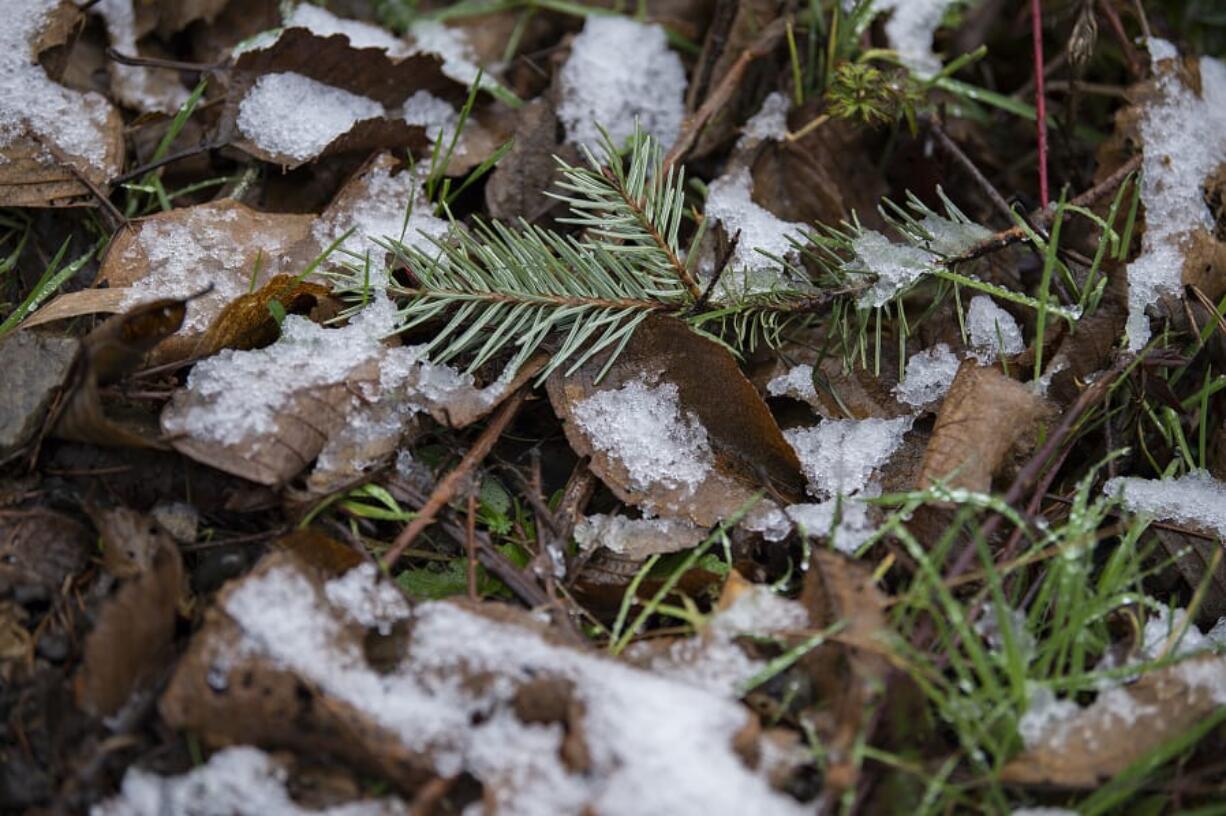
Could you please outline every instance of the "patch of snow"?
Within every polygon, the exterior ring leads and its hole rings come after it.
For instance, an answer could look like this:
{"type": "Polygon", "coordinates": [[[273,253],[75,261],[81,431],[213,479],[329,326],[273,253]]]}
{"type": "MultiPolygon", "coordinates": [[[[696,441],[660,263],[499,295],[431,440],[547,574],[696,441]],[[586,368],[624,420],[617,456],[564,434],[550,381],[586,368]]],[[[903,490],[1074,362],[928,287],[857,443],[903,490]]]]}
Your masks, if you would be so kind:
{"type": "Polygon", "coordinates": [[[295,27],[306,28],[318,36],[325,37],[339,34],[347,37],[351,46],[355,48],[377,48],[386,52],[390,57],[397,58],[406,56],[414,52],[407,44],[380,27],[365,22],[338,17],[322,7],[309,2],[303,2],[296,5],[284,21],[285,27],[295,27]]]}
{"type": "Polygon", "coordinates": [[[784,259],[795,259],[799,253],[787,237],[801,235],[805,229],[804,223],[784,221],[751,200],[753,179],[748,168],[741,168],[710,182],[705,207],[705,215],[723,226],[730,242],[740,232],[736,248],[718,285],[724,297],[767,292],[778,287],[781,281],[780,264],[764,253],[784,259]]]}
{"type": "Polygon", "coordinates": [[[643,556],[659,553],[675,552],[696,546],[706,538],[706,531],[680,519],[633,519],[620,515],[596,514],[581,518],[576,524],[573,536],[582,553],[602,546],[612,552],[625,555],[632,554],[643,556]]]}
{"type": "Polygon", "coordinates": [[[380,297],[354,316],[344,328],[328,329],[296,314],[285,317],[280,338],[268,347],[251,350],[228,349],[196,364],[188,378],[185,391],[200,401],[181,413],[169,416],[163,423],[169,433],[185,433],[194,438],[232,444],[276,430],[277,413],[297,394],[316,385],[320,387],[342,382],[353,369],[378,358],[383,350],[382,338],[393,332],[396,325],[396,308],[388,298],[380,297]]]}
{"type": "Polygon", "coordinates": [[[1021,328],[1009,312],[1000,307],[987,295],[976,295],[969,303],[966,315],[966,327],[973,356],[985,365],[996,361],[1000,355],[1011,356],[1026,350],[1021,328]]]}
{"type": "Polygon", "coordinates": [[[582,32],[574,38],[570,55],[558,74],[562,97],[556,112],[566,131],[566,142],[597,151],[601,138],[599,127],[605,128],[614,144],[619,146],[634,133],[636,119],[642,130],[667,147],[676,140],[685,116],[684,100],[686,76],[680,57],[669,49],[664,29],[660,25],[639,23],[624,17],[592,15],[587,18],[582,32]]]}
{"type": "Polygon", "coordinates": [[[1147,620],[1141,635],[1138,653],[1146,660],[1155,660],[1165,656],[1183,657],[1212,648],[1213,642],[1199,631],[1195,625],[1189,621],[1186,609],[1177,608],[1172,611],[1164,607],[1152,617],[1147,620]],[[1177,644],[1168,652],[1168,641],[1182,629],[1182,633],[1177,644]]]}
{"type": "Polygon", "coordinates": [[[27,133],[58,146],[68,156],[80,159],[100,174],[110,177],[120,169],[107,161],[105,141],[102,137],[112,108],[104,97],[94,92],[81,93],[52,81],[39,63],[32,45],[48,22],[50,15],[59,4],[58,0],[21,0],[6,4],[4,23],[0,27],[0,151],[27,133]]]}
{"type": "MultiPolygon", "coordinates": [[[[107,67],[115,81],[114,91],[123,103],[140,111],[174,113],[188,98],[190,93],[178,82],[176,74],[142,66],[126,65],[109,59],[107,67]]],[[[138,55],[135,25],[134,0],[101,0],[90,9],[103,17],[111,47],[124,54],[138,55]]]]}
{"type": "Polygon", "coordinates": [[[440,141],[445,145],[459,123],[459,113],[452,104],[424,90],[418,90],[404,102],[403,119],[408,125],[419,125],[425,129],[427,137],[432,143],[440,141]]]}
{"type": "Polygon", "coordinates": [[[905,244],[895,244],[879,232],[865,229],[851,242],[855,257],[849,270],[873,275],[875,279],[872,285],[860,295],[859,302],[860,307],[880,307],[933,270],[934,256],[925,250],[905,244]]]}
{"type": "Polygon", "coordinates": [[[1140,194],[1145,207],[1145,226],[1140,255],[1128,265],[1129,303],[1127,331],[1129,351],[1139,351],[1150,339],[1149,322],[1144,310],[1161,295],[1178,293],[1181,284],[1185,250],[1190,234],[1197,229],[1213,230],[1213,218],[1201,191],[1206,178],[1226,159],[1226,62],[1203,56],[1199,62],[1202,91],[1199,97],[1184,85],[1173,65],[1159,66],[1159,62],[1178,56],[1173,44],[1151,37],[1149,47],[1162,99],[1146,109],[1140,124],[1143,157],[1140,194]]]}
{"type": "Polygon", "coordinates": [[[742,135],[738,147],[767,140],[777,141],[784,139],[788,131],[787,115],[790,108],[790,100],[784,93],[776,91],[768,95],[764,100],[758,112],[748,120],[742,130],[742,135]]]}
{"type": "Polygon", "coordinates": [[[1033,750],[1045,744],[1050,744],[1054,741],[1062,742],[1068,722],[1083,710],[1074,702],[1057,698],[1050,688],[1040,685],[1034,685],[1030,690],[1026,711],[1018,722],[1018,733],[1027,749],[1033,750]]]}
{"type": "Polygon", "coordinates": [[[885,32],[890,45],[898,54],[900,61],[918,77],[927,78],[939,72],[942,63],[932,50],[933,38],[946,12],[958,0],[875,0],[874,9],[881,12],[891,12],[891,16],[885,25],[885,32]]]}
{"type": "MultiPolygon", "coordinates": [[[[371,168],[364,180],[366,189],[364,194],[348,205],[329,209],[312,225],[312,236],[321,252],[352,228],[353,233],[339,245],[329,260],[339,262],[364,258],[370,254],[373,269],[383,270],[387,251],[381,242],[390,238],[408,246],[414,246],[428,253],[436,249],[430,238],[442,240],[451,228],[449,222],[435,216],[422,188],[420,176],[407,169],[394,175],[386,164],[379,164],[371,168]]],[[[373,285],[381,286],[385,276],[380,275],[373,285]]]]}
{"type": "Polygon", "coordinates": [[[917,407],[926,405],[942,397],[950,386],[960,366],[961,362],[945,343],[939,343],[930,348],[911,355],[907,362],[903,379],[895,388],[893,392],[899,401],[917,407]]]}
{"type": "Polygon", "coordinates": [[[390,580],[379,580],[379,571],[373,563],[364,563],[350,569],[342,576],[328,582],[325,587],[325,593],[330,603],[356,623],[369,629],[376,629],[383,634],[389,633],[395,622],[409,618],[410,608],[403,595],[390,580]]]}
{"type": "Polygon", "coordinates": [[[317,81],[293,72],[263,74],[244,97],[239,106],[237,125],[242,134],[262,150],[301,161],[309,160],[320,154],[332,141],[348,132],[360,121],[384,116],[384,107],[374,100],[317,81]]]}
{"type": "Polygon", "coordinates": [[[972,222],[947,218],[928,212],[918,222],[919,228],[930,237],[925,243],[929,250],[943,257],[956,256],[994,236],[991,231],[980,225],[972,222]]]}
{"type": "Polygon", "coordinates": [[[913,422],[913,417],[905,416],[892,419],[871,418],[860,420],[826,420],[813,427],[785,431],[784,436],[799,456],[811,495],[821,499],[860,492],[867,488],[875,471],[886,463],[898,448],[913,422]]]}
{"type": "Polygon", "coordinates": [[[430,20],[419,20],[412,25],[409,32],[416,44],[416,51],[435,54],[442,59],[442,74],[470,88],[480,73],[482,77],[481,88],[495,87],[497,83],[487,74],[481,74],[481,69],[472,46],[463,30],[447,26],[442,23],[430,20]]]}
{"type": "Polygon", "coordinates": [[[166,777],[137,768],[128,769],[118,795],[90,809],[92,816],[228,816],[395,816],[409,812],[402,800],[392,798],[354,802],[320,810],[302,808],[292,799],[287,789],[288,775],[284,767],[263,751],[249,746],[234,746],[215,752],[206,764],[179,776],[166,777]]]}
{"type": "Polygon", "coordinates": [[[1120,494],[1125,507],[1132,512],[1145,514],[1155,518],[1198,526],[1215,532],[1220,536],[1226,536],[1226,485],[1203,470],[1197,470],[1175,479],[1147,479],[1135,477],[1117,477],[1108,481],[1103,488],[1107,495],[1120,494]]]}
{"type": "Polygon", "coordinates": [[[494,805],[500,814],[572,813],[587,808],[596,813],[731,812],[793,814],[808,812],[802,805],[771,789],[761,775],[746,768],[732,747],[733,738],[747,722],[747,712],[733,700],[607,659],[552,644],[527,629],[493,621],[448,602],[423,603],[414,608],[410,657],[389,672],[377,672],[366,663],[359,641],[343,637],[342,624],[298,569],[284,564],[244,579],[223,601],[224,610],[241,629],[243,653],[263,656],[307,679],[329,696],[356,708],[398,736],[409,749],[430,755],[437,773],[446,776],[468,771],[498,798],[494,805]],[[560,757],[563,734],[559,725],[524,725],[511,714],[511,701],[519,684],[545,676],[570,681],[582,706],[582,728],[592,767],[584,774],[569,773],[560,757]],[[469,674],[487,674],[496,680],[476,689],[461,682],[459,666],[469,674]]]}
{"type": "Polygon", "coordinates": [[[599,391],[574,404],[571,410],[574,420],[596,448],[622,463],[635,489],[644,490],[655,484],[692,491],[711,471],[714,461],[706,430],[695,416],[681,407],[676,384],[665,381],[650,386],[644,375],[616,389],[599,391]]]}
{"type": "Polygon", "coordinates": [[[1146,40],[1146,44],[1151,60],[1151,64],[1156,67],[1158,63],[1164,60],[1175,60],[1179,58],[1179,54],[1178,50],[1172,42],[1159,38],[1151,37],[1146,40]]]}
{"type": "Polygon", "coordinates": [[[793,522],[804,536],[827,536],[831,546],[841,552],[851,555],[861,548],[876,531],[868,512],[868,505],[861,500],[861,496],[877,492],[869,488],[859,496],[837,497],[814,503],[793,504],[784,511],[789,520],[793,522]]]}
{"type": "Polygon", "coordinates": [[[234,241],[234,222],[240,217],[237,209],[212,205],[204,205],[176,211],[175,217],[152,218],[139,225],[139,235],[120,258],[138,263],[141,254],[148,265],[148,273],[128,286],[120,305],[124,309],[149,301],[165,298],[186,298],[212,286],[213,290],[188,302],[182,332],[202,332],[225,305],[247,292],[253,267],[247,268],[253,253],[260,254],[262,273],[265,277],[281,272],[292,245],[280,231],[250,230],[242,246],[234,241]]]}
{"type": "Polygon", "coordinates": [[[776,376],[767,383],[767,393],[772,396],[789,396],[807,402],[813,402],[818,398],[813,382],[813,366],[808,364],[802,364],[789,369],[787,373],[776,376]]]}

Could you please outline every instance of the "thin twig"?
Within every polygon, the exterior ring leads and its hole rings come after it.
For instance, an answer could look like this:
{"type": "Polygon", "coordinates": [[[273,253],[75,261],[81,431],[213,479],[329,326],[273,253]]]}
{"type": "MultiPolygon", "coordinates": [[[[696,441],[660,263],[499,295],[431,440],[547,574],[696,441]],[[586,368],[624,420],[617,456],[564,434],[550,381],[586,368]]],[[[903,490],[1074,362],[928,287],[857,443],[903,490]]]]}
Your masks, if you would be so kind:
{"type": "Polygon", "coordinates": [[[529,394],[528,387],[520,387],[505,401],[489,424],[456,467],[441,480],[419,512],[418,516],[399,534],[392,547],[383,557],[382,565],[385,570],[391,571],[403,552],[425,528],[431,524],[441,509],[447,505],[458,492],[466,477],[488,454],[517,413],[529,394]]]}
{"type": "Polygon", "coordinates": [[[78,181],[86,187],[108,216],[108,221],[112,231],[125,227],[130,222],[102,190],[82,171],[71,160],[57,145],[36,135],[34,137],[44,149],[48,151],[57,163],[69,170],[78,181]]]}
{"type": "Polygon", "coordinates": [[[1118,15],[1113,6],[1111,0],[1098,0],[1098,7],[1107,21],[1122,51],[1129,70],[1133,77],[1142,77],[1144,72],[1143,63],[1139,57],[1133,44],[1127,34],[1118,15]]]}
{"type": "Polygon", "coordinates": [[[681,259],[661,234],[645,210],[645,202],[632,197],[620,179],[610,169],[605,168],[602,176],[616,189],[624,204],[630,209],[639,225],[651,238],[656,247],[667,256],[668,261],[681,283],[685,286],[691,297],[696,299],[700,297],[700,290],[697,282],[689,271],[685,261],[681,259]]]}
{"type": "Polygon", "coordinates": [[[140,177],[164,166],[216,148],[222,145],[210,141],[164,156],[157,160],[138,167],[111,180],[111,185],[119,185],[140,177]]]}
{"type": "Polygon", "coordinates": [[[1045,210],[1049,203],[1049,195],[1047,157],[1047,127],[1043,49],[1041,0],[1031,0],[1032,39],[1035,80],[1035,95],[1040,204],[1045,210]]]}
{"type": "Polygon", "coordinates": [[[1011,222],[1013,218],[1013,212],[1006,200],[955,142],[947,134],[936,117],[928,117],[926,121],[933,135],[941,146],[972,178],[1007,221],[1011,222]]]}
{"type": "Polygon", "coordinates": [[[106,48],[106,58],[121,64],[131,66],[197,72],[201,73],[216,70],[223,63],[197,63],[134,55],[127,55],[113,48],[106,48]]]}
{"type": "Polygon", "coordinates": [[[738,229],[726,246],[722,254],[717,260],[712,278],[690,311],[695,314],[702,311],[710,301],[713,292],[735,253],[738,244],[741,237],[742,231],[738,229]]]}
{"type": "Polygon", "coordinates": [[[477,581],[477,571],[476,520],[476,493],[470,490],[467,497],[466,530],[467,576],[467,589],[469,598],[475,601],[478,600],[477,581]]]}

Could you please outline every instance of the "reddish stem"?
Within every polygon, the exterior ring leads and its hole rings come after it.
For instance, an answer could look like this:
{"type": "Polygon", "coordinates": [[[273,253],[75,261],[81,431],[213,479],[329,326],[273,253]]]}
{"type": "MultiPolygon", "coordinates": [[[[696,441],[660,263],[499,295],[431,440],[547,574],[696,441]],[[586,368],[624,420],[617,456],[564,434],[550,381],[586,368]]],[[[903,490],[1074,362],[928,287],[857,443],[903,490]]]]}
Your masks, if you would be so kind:
{"type": "Polygon", "coordinates": [[[1031,0],[1033,55],[1035,78],[1037,138],[1039,177],[1040,206],[1045,209],[1049,203],[1049,191],[1047,165],[1047,134],[1046,111],[1041,4],[1040,0],[1031,0]]]}

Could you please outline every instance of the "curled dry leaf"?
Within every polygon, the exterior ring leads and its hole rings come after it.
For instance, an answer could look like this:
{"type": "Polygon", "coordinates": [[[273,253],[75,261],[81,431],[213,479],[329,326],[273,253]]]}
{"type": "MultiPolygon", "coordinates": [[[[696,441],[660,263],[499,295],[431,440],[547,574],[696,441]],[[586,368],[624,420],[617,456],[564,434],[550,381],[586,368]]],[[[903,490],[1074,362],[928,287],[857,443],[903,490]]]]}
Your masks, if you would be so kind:
{"type": "Polygon", "coordinates": [[[51,336],[22,329],[0,339],[0,360],[3,360],[5,385],[0,391],[0,462],[30,442],[42,424],[47,410],[56,394],[65,381],[77,353],[78,342],[75,338],[51,336]]]}
{"type": "Polygon", "coordinates": [[[194,349],[192,356],[198,358],[210,356],[224,349],[248,349],[262,347],[275,341],[279,333],[279,325],[273,310],[273,303],[278,304],[281,314],[308,315],[317,323],[335,316],[339,311],[341,305],[330,297],[330,290],[325,286],[300,280],[292,275],[277,274],[258,290],[240,296],[227,304],[213,321],[194,349]]]}
{"type": "Polygon", "coordinates": [[[559,206],[559,202],[545,194],[559,178],[558,158],[573,164],[579,164],[580,156],[573,146],[559,143],[560,125],[553,108],[543,99],[537,99],[515,112],[514,145],[498,164],[490,176],[485,189],[485,199],[491,218],[510,221],[521,218],[529,222],[537,222],[559,206]]]}
{"type": "Polygon", "coordinates": [[[979,367],[971,361],[961,366],[941,406],[917,481],[921,489],[941,480],[950,487],[988,493],[992,481],[1013,446],[1036,430],[1037,423],[1049,410],[1044,400],[1027,387],[1007,377],[995,367],[979,367]]]}
{"type": "Polygon", "coordinates": [[[1046,720],[1038,733],[1027,740],[1029,747],[1000,770],[1002,782],[1090,788],[1117,774],[1164,743],[1187,731],[1226,703],[1226,658],[1207,653],[1164,668],[1146,672],[1135,683],[1101,692],[1093,704],[1081,709],[1073,703],[1049,703],[1068,707],[1046,720]]]}
{"type": "Polygon", "coordinates": [[[752,754],[757,742],[754,718],[734,700],[555,642],[532,614],[493,604],[431,602],[409,608],[397,589],[378,581],[374,565],[363,565],[327,583],[285,555],[268,556],[254,572],[224,589],[183,659],[161,701],[162,716],[172,727],[191,729],[213,744],[245,742],[267,747],[286,746],[329,754],[385,776],[407,792],[430,776],[467,773],[485,788],[485,795],[511,812],[528,806],[550,812],[770,812],[785,816],[805,812],[799,804],[770,789],[763,778],[748,768],[733,744],[752,754]],[[383,671],[370,664],[372,637],[393,647],[383,671]]]}
{"type": "Polygon", "coordinates": [[[126,293],[120,303],[122,309],[153,298],[193,296],[180,332],[159,347],[153,361],[159,363],[185,359],[195,351],[197,342],[229,302],[252,290],[253,284],[286,271],[295,271],[306,263],[291,250],[307,239],[313,217],[308,215],[260,213],[230,199],[160,213],[142,221],[133,229],[120,232],[110,246],[99,271],[99,281],[126,293]]]}
{"type": "Polygon", "coordinates": [[[149,562],[125,580],[115,594],[104,601],[94,625],[85,643],[83,662],[75,681],[77,699],[82,708],[98,716],[115,714],[141,686],[151,678],[164,661],[173,638],[177,608],[183,588],[183,569],[180,555],[174,543],[152,520],[124,508],[110,512],[120,515],[106,525],[110,532],[122,532],[136,539],[126,541],[124,545],[148,555],[149,562]]]}
{"type": "Polygon", "coordinates": [[[102,189],[122,168],[124,149],[122,120],[117,110],[99,94],[77,92],[53,81],[38,59],[42,52],[67,47],[83,17],[73,3],[50,0],[31,0],[11,6],[0,32],[0,44],[9,60],[0,74],[0,206],[60,206],[92,193],[83,179],[102,189]]]}
{"type": "Polygon", "coordinates": [[[557,371],[546,383],[554,410],[564,419],[567,438],[579,456],[592,456],[590,468],[619,498],[666,518],[684,518],[704,528],[732,515],[761,491],[798,502],[804,494],[804,479],[796,455],[783,436],[768,408],[725,348],[691,331],[681,320],[654,315],[643,322],[599,384],[595,381],[609,359],[600,353],[569,377],[557,371]]]}

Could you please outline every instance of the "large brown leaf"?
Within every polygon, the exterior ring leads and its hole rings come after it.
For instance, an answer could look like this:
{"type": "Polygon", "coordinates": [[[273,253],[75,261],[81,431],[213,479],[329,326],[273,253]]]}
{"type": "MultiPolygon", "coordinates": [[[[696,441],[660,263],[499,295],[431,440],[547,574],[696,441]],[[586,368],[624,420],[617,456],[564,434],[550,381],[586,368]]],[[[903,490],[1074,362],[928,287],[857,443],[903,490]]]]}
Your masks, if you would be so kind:
{"type": "Polygon", "coordinates": [[[784,438],[767,406],[724,347],[691,331],[681,320],[654,315],[643,322],[600,383],[595,380],[608,359],[606,354],[597,355],[569,377],[557,372],[548,379],[547,387],[554,409],[565,422],[566,436],[578,454],[592,457],[591,469],[623,500],[663,516],[685,518],[701,526],[710,526],[733,514],[760,491],[798,502],[804,494],[804,479],[795,453],[784,438]],[[674,389],[681,416],[693,432],[687,436],[705,435],[710,447],[711,465],[702,478],[689,484],[671,480],[635,478],[633,467],[611,450],[608,440],[590,432],[575,416],[579,406],[592,397],[634,387],[639,383],[674,389]]]}

